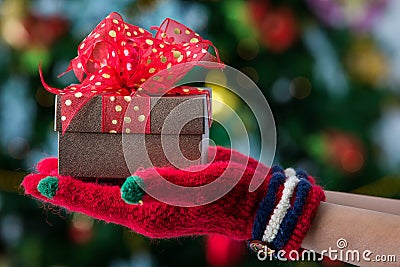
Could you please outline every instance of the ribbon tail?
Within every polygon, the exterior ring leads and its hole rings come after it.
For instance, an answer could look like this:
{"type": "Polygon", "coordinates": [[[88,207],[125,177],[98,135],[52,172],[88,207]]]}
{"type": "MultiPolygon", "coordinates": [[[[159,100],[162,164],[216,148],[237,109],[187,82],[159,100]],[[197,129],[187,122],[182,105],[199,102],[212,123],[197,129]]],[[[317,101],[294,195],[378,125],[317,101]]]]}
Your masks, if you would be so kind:
{"type": "Polygon", "coordinates": [[[203,42],[209,46],[214,50],[215,56],[208,52],[203,56],[199,62],[198,66],[207,68],[211,68],[224,69],[226,65],[221,62],[218,50],[213,44],[213,43],[207,40],[203,40],[203,42]],[[205,62],[217,63],[219,64],[208,64],[205,62]]]}
{"type": "Polygon", "coordinates": [[[67,69],[63,72],[57,75],[57,78],[59,78],[63,76],[67,73],[71,71],[73,68],[71,63],[70,63],[67,69]]]}
{"type": "Polygon", "coordinates": [[[39,65],[39,73],[42,84],[45,89],[49,92],[55,94],[63,94],[63,90],[61,89],[57,89],[59,88],[52,87],[47,84],[44,79],[43,74],[41,63],[39,65]]]}
{"type": "Polygon", "coordinates": [[[219,63],[223,65],[225,65],[221,62],[218,50],[215,46],[215,45],[210,42],[210,44],[209,44],[213,49],[215,53],[215,57],[213,57],[217,60],[215,61],[219,63]]]}

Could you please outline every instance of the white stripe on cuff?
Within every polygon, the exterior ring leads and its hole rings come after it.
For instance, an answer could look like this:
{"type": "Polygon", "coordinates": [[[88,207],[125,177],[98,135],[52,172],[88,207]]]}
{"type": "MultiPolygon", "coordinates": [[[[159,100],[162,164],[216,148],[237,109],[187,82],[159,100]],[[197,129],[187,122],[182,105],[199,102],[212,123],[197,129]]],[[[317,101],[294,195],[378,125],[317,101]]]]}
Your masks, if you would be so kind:
{"type": "Polygon", "coordinates": [[[296,187],[300,180],[296,177],[296,173],[293,168],[289,168],[285,170],[286,180],[284,184],[284,189],[282,193],[282,196],[279,202],[275,208],[266,228],[263,236],[262,241],[270,243],[274,240],[279,230],[281,224],[286,214],[290,207],[290,199],[296,187]]]}

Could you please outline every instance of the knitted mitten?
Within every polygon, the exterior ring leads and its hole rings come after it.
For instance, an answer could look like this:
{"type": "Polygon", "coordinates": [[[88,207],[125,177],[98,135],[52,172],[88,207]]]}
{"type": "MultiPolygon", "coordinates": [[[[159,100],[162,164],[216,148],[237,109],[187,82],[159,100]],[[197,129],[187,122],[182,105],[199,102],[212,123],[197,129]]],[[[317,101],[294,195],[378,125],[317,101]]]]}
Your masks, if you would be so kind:
{"type": "Polygon", "coordinates": [[[92,182],[84,182],[75,178],[58,175],[56,158],[43,159],[37,166],[38,173],[27,175],[22,184],[26,193],[38,199],[67,209],[71,211],[83,213],[98,219],[126,226],[134,231],[153,238],[168,238],[193,235],[219,234],[240,240],[253,240],[252,246],[255,251],[261,243],[275,250],[283,249],[288,252],[299,248],[320,203],[325,197],[322,189],[314,184],[313,178],[298,170],[297,172],[292,169],[283,170],[278,167],[268,168],[255,160],[230,149],[213,146],[208,153],[215,158],[210,165],[198,172],[200,165],[183,170],[172,168],[159,168],[140,170],[126,180],[122,186],[101,184],[92,182]],[[167,180],[177,185],[191,187],[205,185],[218,179],[223,172],[225,179],[236,176],[238,172],[243,173],[239,181],[231,191],[221,198],[205,205],[187,207],[175,206],[164,203],[145,193],[141,188],[156,188],[159,180],[154,175],[160,175],[167,180]],[[265,178],[261,185],[253,192],[249,192],[249,185],[252,177],[265,178]]]}

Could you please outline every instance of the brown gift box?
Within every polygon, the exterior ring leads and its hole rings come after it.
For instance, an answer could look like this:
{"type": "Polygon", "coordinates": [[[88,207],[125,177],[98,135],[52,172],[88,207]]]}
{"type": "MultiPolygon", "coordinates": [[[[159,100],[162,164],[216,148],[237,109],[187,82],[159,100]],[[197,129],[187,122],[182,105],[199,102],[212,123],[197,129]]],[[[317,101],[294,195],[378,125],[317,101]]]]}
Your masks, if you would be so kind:
{"type": "MultiPolygon", "coordinates": [[[[58,131],[59,158],[58,165],[59,174],[71,176],[78,178],[125,178],[131,175],[136,169],[141,168],[170,166],[185,167],[205,163],[207,159],[209,127],[208,118],[208,102],[205,94],[195,95],[167,96],[163,97],[150,97],[150,134],[138,133],[108,133],[102,132],[102,121],[103,115],[102,98],[111,96],[96,96],[92,98],[76,113],[66,131],[62,134],[61,111],[61,106],[64,102],[64,96],[56,96],[56,105],[55,130],[58,131]]],[[[133,102],[136,97],[132,97],[133,102]]]]}

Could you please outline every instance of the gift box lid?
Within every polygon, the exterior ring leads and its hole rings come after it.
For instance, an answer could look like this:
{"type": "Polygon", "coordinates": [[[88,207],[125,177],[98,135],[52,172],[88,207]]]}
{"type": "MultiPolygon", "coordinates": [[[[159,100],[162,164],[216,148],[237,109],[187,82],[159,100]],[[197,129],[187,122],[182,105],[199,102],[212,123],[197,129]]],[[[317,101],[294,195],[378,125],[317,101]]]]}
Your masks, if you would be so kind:
{"type": "MultiPolygon", "coordinates": [[[[115,131],[104,131],[104,123],[113,124],[122,123],[122,119],[126,123],[139,123],[144,121],[149,123],[149,129],[151,134],[203,134],[208,131],[209,124],[208,119],[209,109],[209,101],[204,93],[197,95],[186,95],[174,96],[152,97],[107,96],[96,96],[91,98],[74,116],[66,131],[69,132],[117,132],[115,131]],[[123,114],[119,115],[119,119],[106,119],[104,107],[105,103],[116,103],[114,107],[117,111],[121,111],[123,105],[129,105],[129,110],[133,110],[138,111],[137,115],[127,117],[123,114]],[[141,113],[144,100],[151,104],[145,111],[141,113]],[[150,119],[146,118],[150,113],[150,119]]],[[[55,125],[55,131],[62,132],[62,118],[61,113],[62,105],[67,105],[69,100],[65,100],[65,96],[57,95],[56,100],[55,125]]]]}

